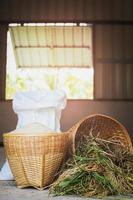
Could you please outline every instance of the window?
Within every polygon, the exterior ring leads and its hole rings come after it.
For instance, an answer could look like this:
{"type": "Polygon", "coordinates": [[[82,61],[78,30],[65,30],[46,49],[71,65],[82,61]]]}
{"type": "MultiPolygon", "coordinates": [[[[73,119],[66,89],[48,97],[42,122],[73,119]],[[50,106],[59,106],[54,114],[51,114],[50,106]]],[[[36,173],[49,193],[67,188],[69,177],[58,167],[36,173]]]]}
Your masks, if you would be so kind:
{"type": "Polygon", "coordinates": [[[10,26],[8,34],[7,57],[7,67],[6,90],[6,99],[11,99],[16,91],[20,90],[23,91],[39,89],[44,89],[48,88],[53,89],[61,89],[65,90],[68,98],[71,99],[93,99],[93,78],[92,55],[92,29],[91,25],[83,24],[64,24],[25,24],[22,26],[10,26]]]}

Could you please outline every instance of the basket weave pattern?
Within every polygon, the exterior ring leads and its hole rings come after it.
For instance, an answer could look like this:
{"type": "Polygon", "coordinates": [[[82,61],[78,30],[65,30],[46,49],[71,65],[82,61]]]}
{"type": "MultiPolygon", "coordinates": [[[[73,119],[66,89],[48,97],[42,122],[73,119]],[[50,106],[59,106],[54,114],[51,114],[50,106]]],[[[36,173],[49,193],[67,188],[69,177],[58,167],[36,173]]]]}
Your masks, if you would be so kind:
{"type": "Polygon", "coordinates": [[[14,134],[4,134],[4,142],[6,154],[13,174],[15,178],[18,187],[21,188],[32,186],[38,189],[42,189],[46,186],[50,185],[54,181],[55,177],[63,162],[68,156],[68,151],[74,153],[77,145],[79,141],[83,135],[89,135],[92,130],[93,136],[98,136],[102,138],[107,140],[115,137],[116,140],[119,139],[124,148],[128,150],[133,151],[132,144],[130,137],[125,127],[120,123],[116,120],[110,117],[104,115],[96,114],[97,115],[92,115],[85,118],[80,121],[76,124],[70,129],[69,129],[67,133],[47,134],[42,134],[40,135],[36,134],[32,135],[14,134]]]}
{"type": "Polygon", "coordinates": [[[125,148],[131,151],[133,150],[132,143],[129,135],[126,129],[121,123],[114,119],[108,116],[99,114],[94,114],[96,115],[91,115],[83,119],[73,126],[69,131],[69,135],[71,143],[71,151],[74,152],[77,145],[77,144],[83,135],[89,135],[91,131],[94,137],[98,135],[101,138],[107,140],[113,138],[114,136],[116,140],[117,139],[120,140],[122,145],[123,145],[123,148],[125,148]]]}
{"type": "Polygon", "coordinates": [[[67,154],[68,147],[69,143],[69,139],[67,135],[68,134],[58,133],[60,134],[41,135],[31,136],[33,135],[28,136],[24,135],[5,134],[4,137],[4,142],[6,153],[11,169],[16,181],[17,186],[20,188],[29,187],[27,186],[32,186],[39,189],[43,189],[46,186],[52,183],[64,159],[67,154]]]}

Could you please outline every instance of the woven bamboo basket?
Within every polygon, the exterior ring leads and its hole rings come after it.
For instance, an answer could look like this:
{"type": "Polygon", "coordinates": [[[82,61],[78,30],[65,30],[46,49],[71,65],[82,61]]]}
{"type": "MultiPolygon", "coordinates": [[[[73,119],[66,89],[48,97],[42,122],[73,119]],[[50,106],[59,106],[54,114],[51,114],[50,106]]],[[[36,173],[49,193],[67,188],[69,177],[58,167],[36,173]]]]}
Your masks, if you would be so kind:
{"type": "Polygon", "coordinates": [[[51,184],[54,180],[56,175],[67,155],[68,148],[69,144],[69,138],[67,134],[65,133],[47,134],[27,134],[29,135],[23,134],[18,133],[20,134],[6,133],[8,134],[4,134],[4,143],[6,155],[12,172],[15,178],[16,183],[19,188],[22,188],[31,186],[41,190],[45,187],[51,184]]]}
{"type": "Polygon", "coordinates": [[[113,118],[110,117],[105,115],[97,114],[92,115],[88,116],[77,123],[68,131],[71,143],[70,153],[74,153],[77,145],[81,138],[83,138],[83,136],[89,136],[90,132],[95,137],[97,136],[103,139],[108,140],[115,138],[115,140],[119,140],[121,143],[123,148],[124,148],[130,151],[133,151],[132,143],[129,135],[125,127],[119,122],[113,118]]]}

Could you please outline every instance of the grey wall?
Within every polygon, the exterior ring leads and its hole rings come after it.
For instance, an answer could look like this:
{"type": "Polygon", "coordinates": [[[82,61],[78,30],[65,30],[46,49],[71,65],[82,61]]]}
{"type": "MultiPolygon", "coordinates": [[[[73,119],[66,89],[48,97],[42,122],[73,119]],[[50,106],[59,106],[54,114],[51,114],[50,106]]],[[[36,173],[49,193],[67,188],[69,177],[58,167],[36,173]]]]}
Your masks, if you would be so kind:
{"type": "MultiPolygon", "coordinates": [[[[133,139],[133,101],[98,101],[78,100],[69,100],[67,104],[67,106],[64,111],[63,109],[61,120],[61,129],[64,131],[68,130],[69,128],[81,119],[86,116],[92,114],[99,113],[108,115],[113,117],[120,121],[128,130],[133,139]]],[[[12,108],[12,102],[10,101],[3,102],[5,101],[1,102],[0,103],[0,141],[2,141],[2,133],[8,132],[14,129],[16,125],[17,121],[17,117],[13,111],[12,108]]]]}

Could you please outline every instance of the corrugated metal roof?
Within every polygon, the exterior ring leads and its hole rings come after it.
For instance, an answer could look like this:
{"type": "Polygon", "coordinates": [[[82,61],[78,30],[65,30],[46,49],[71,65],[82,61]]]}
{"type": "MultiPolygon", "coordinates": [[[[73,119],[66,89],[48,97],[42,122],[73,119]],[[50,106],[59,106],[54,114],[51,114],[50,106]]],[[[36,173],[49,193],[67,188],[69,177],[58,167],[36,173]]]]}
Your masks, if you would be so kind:
{"type": "Polygon", "coordinates": [[[84,27],[80,27],[54,26],[51,27],[47,26],[18,26],[14,27],[10,27],[10,32],[14,49],[15,56],[18,67],[92,67],[91,43],[92,39],[91,32],[91,26],[84,27]]]}

